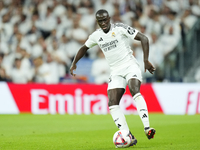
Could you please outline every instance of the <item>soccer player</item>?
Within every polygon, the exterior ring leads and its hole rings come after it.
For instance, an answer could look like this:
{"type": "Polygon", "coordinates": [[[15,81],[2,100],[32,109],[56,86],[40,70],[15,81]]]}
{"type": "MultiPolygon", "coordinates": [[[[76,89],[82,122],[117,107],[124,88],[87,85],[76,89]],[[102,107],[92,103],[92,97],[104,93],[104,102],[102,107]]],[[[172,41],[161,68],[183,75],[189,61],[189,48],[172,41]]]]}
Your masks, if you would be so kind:
{"type": "MultiPolygon", "coordinates": [[[[155,131],[156,132],[154,128],[150,128],[147,106],[145,101],[143,97],[140,92],[140,88],[142,80],[141,70],[137,61],[133,55],[131,49],[129,45],[129,39],[141,41],[142,46],[144,55],[144,59],[145,73],[147,69],[152,75],[155,70],[154,66],[148,61],[149,49],[149,43],[148,38],[137,30],[127,25],[120,23],[112,24],[110,21],[110,17],[107,11],[103,9],[101,9],[96,12],[96,20],[100,28],[91,34],[83,46],[79,50],[76,55],[71,65],[70,70],[71,75],[75,76],[76,75],[72,72],[77,68],[76,64],[85,54],[88,49],[98,44],[104,54],[107,61],[110,67],[111,72],[110,79],[107,90],[109,100],[108,104],[111,115],[116,125],[120,129],[124,129],[130,131],[123,113],[120,109],[119,103],[125,91],[127,84],[132,95],[135,101],[138,113],[143,123],[145,133],[148,139],[154,138],[155,131]]],[[[137,141],[135,137],[130,133],[133,139],[131,145],[131,146],[136,145],[137,141]]]]}

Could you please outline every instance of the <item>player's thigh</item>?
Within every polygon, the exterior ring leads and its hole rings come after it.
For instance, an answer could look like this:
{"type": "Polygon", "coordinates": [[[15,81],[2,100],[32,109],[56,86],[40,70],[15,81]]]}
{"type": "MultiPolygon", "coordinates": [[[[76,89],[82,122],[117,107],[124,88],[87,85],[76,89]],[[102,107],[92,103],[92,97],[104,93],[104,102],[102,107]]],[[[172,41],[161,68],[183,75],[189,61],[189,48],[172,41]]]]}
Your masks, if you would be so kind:
{"type": "Polygon", "coordinates": [[[123,77],[119,75],[111,75],[110,79],[109,77],[108,90],[107,88],[109,101],[109,106],[114,105],[118,105],[121,98],[125,91],[127,84],[127,83],[124,77],[123,77]]]}
{"type": "Polygon", "coordinates": [[[119,103],[125,91],[125,89],[123,88],[116,88],[114,89],[109,89],[108,92],[108,96],[109,100],[108,105],[110,106],[115,105],[119,105],[119,103]]]}
{"type": "Polygon", "coordinates": [[[141,83],[142,81],[142,75],[141,70],[139,66],[140,65],[135,64],[130,66],[126,69],[126,73],[125,77],[128,84],[128,81],[131,79],[136,79],[140,81],[141,83]]]}
{"type": "Polygon", "coordinates": [[[120,75],[111,75],[109,79],[108,86],[107,90],[113,89],[120,88],[126,89],[127,83],[125,78],[120,75]]]}
{"type": "Polygon", "coordinates": [[[129,87],[129,89],[133,97],[136,93],[140,92],[140,87],[142,80],[142,75],[141,70],[139,66],[140,65],[135,64],[133,65],[131,65],[127,70],[126,75],[125,77],[129,87]]]}

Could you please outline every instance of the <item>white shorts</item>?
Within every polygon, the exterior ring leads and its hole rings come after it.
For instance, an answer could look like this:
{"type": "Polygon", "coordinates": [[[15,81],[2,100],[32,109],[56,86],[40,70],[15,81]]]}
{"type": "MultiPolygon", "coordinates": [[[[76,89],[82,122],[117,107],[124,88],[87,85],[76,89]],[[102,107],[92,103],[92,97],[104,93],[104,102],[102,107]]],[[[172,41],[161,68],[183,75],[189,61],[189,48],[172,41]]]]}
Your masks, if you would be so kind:
{"type": "Polygon", "coordinates": [[[141,70],[139,66],[139,65],[134,63],[130,65],[125,68],[124,68],[111,72],[111,75],[109,79],[108,86],[107,90],[117,88],[122,88],[126,89],[127,84],[129,80],[129,79],[134,78],[135,78],[142,82],[142,77],[141,70]]]}

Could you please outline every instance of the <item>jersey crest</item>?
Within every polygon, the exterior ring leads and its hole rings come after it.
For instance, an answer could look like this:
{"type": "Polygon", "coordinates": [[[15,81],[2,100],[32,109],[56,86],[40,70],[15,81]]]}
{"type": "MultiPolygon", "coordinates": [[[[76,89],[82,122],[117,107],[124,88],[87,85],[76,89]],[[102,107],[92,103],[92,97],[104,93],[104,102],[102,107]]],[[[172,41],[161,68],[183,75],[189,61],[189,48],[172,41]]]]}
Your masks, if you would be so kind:
{"type": "Polygon", "coordinates": [[[113,33],[112,31],[112,37],[115,37],[116,36],[114,31],[113,33]]]}

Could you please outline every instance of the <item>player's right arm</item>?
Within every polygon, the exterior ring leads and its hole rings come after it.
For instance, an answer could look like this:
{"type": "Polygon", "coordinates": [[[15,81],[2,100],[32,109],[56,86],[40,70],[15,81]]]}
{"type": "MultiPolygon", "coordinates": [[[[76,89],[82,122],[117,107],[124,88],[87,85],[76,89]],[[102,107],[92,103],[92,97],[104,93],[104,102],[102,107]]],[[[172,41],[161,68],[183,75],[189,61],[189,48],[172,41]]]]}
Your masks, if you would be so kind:
{"type": "Polygon", "coordinates": [[[75,71],[77,67],[76,64],[86,53],[89,48],[85,45],[83,45],[79,50],[76,55],[72,63],[70,68],[70,72],[72,76],[75,76],[74,72],[73,74],[74,69],[75,71]]]}
{"type": "Polygon", "coordinates": [[[70,68],[70,72],[72,76],[75,76],[75,74],[73,73],[74,69],[75,71],[77,67],[76,64],[86,53],[88,49],[93,47],[93,46],[97,45],[96,38],[95,34],[97,33],[95,32],[92,34],[91,34],[85,43],[79,50],[76,55],[72,63],[70,68]]]}

